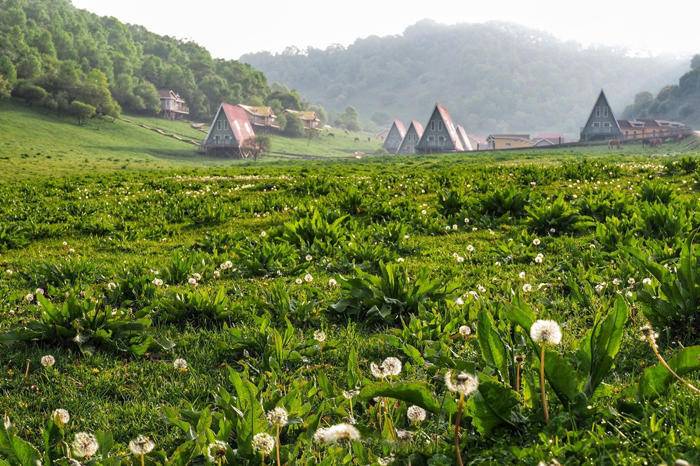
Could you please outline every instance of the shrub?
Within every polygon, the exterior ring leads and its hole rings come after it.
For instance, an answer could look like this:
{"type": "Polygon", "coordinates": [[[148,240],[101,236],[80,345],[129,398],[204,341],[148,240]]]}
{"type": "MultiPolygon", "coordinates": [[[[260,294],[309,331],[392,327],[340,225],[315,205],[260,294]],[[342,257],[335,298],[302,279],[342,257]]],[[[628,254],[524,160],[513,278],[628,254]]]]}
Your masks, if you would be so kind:
{"type": "Polygon", "coordinates": [[[558,196],[552,203],[544,199],[541,205],[528,207],[526,209],[528,216],[528,222],[531,229],[536,232],[542,234],[557,234],[577,232],[593,226],[592,220],[588,217],[581,215],[577,209],[562,198],[558,196]]]}
{"type": "Polygon", "coordinates": [[[510,187],[502,189],[496,189],[483,195],[480,202],[480,209],[483,214],[498,217],[506,215],[517,217],[524,215],[526,206],[529,200],[529,193],[514,187],[510,187]]]}
{"type": "Polygon", "coordinates": [[[641,187],[641,191],[640,196],[643,201],[653,203],[657,202],[664,203],[669,203],[672,199],[674,195],[673,188],[666,183],[654,182],[646,182],[641,187]]]}
{"type": "Polygon", "coordinates": [[[357,270],[357,276],[343,281],[342,285],[344,294],[343,298],[331,307],[337,313],[359,321],[374,323],[394,324],[412,314],[416,314],[427,309],[430,304],[437,305],[448,296],[448,287],[438,280],[432,280],[427,277],[427,269],[423,269],[415,279],[410,279],[406,268],[400,264],[388,264],[380,264],[378,276],[357,270]]]}
{"type": "Polygon", "coordinates": [[[77,100],[74,101],[69,104],[69,113],[77,119],[80,125],[84,124],[86,120],[95,116],[96,112],[96,108],[93,106],[77,100]]]}
{"type": "Polygon", "coordinates": [[[686,233],[690,228],[690,224],[684,207],[675,207],[657,202],[653,203],[644,203],[639,206],[639,220],[641,232],[643,236],[658,239],[671,239],[686,233]]]}

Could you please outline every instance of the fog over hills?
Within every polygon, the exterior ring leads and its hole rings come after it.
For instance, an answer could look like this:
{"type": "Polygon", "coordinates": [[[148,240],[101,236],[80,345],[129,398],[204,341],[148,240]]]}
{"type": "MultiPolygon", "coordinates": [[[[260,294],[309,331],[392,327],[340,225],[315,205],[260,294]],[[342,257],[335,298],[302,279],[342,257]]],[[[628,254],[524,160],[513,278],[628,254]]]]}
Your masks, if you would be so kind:
{"type": "Polygon", "coordinates": [[[448,107],[456,120],[465,125],[469,132],[482,133],[513,131],[559,131],[574,135],[584,123],[600,89],[604,88],[615,110],[621,112],[640,90],[659,89],[665,84],[677,80],[687,66],[687,60],[664,57],[632,57],[624,50],[602,47],[585,47],[573,42],[564,42],[546,33],[510,23],[494,22],[475,24],[442,25],[427,19],[409,27],[400,35],[359,39],[349,46],[332,46],[323,50],[312,48],[305,50],[290,48],[278,55],[266,52],[244,55],[241,60],[265,72],[270,81],[276,81],[297,89],[310,100],[321,104],[331,111],[338,112],[350,105],[355,106],[363,117],[380,123],[391,117],[427,119],[434,103],[438,100],[448,107]]]}

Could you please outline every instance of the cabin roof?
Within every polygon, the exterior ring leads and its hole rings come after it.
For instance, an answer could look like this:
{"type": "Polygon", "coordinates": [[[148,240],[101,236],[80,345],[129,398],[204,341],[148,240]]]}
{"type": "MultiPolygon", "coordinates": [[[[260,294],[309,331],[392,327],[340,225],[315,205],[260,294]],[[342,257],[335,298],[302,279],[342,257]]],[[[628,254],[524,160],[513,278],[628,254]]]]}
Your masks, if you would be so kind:
{"type": "Polygon", "coordinates": [[[443,121],[448,132],[448,134],[454,146],[456,151],[464,151],[465,149],[459,136],[458,131],[446,107],[438,103],[436,105],[436,109],[440,115],[443,121]]]}
{"type": "Polygon", "coordinates": [[[319,121],[316,112],[312,111],[300,111],[288,109],[285,109],[286,112],[296,116],[300,119],[304,121],[319,121]]]}
{"type": "Polygon", "coordinates": [[[255,116],[264,117],[274,117],[274,113],[271,107],[267,106],[252,106],[240,104],[238,106],[240,107],[248,113],[255,116]]]}

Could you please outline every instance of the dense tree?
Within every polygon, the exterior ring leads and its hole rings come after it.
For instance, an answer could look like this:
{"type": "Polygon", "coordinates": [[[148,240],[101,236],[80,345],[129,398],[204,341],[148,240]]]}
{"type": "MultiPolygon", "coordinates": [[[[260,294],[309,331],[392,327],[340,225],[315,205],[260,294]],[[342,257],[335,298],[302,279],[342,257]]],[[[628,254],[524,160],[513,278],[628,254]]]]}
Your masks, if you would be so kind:
{"type": "MultiPolygon", "coordinates": [[[[271,93],[264,75],[250,66],[233,60],[213,59],[207,50],[194,43],[156,35],[139,26],[127,25],[113,18],[101,17],[73,7],[69,0],[0,0],[0,73],[13,87],[18,78],[45,89],[50,96],[45,102],[49,108],[65,111],[74,99],[93,106],[98,115],[117,115],[121,106],[129,112],[156,113],[159,109],[158,88],[173,89],[186,99],[194,118],[209,119],[222,101],[263,105],[271,93]]],[[[270,98],[281,102],[286,108],[301,109],[305,105],[297,92],[285,89],[277,89],[270,98]]],[[[19,93],[27,90],[25,83],[19,93]]]]}
{"type": "Polygon", "coordinates": [[[12,96],[23,99],[30,105],[35,104],[41,104],[46,98],[48,94],[45,89],[30,82],[25,80],[19,80],[12,91],[12,96]]]}
{"type": "Polygon", "coordinates": [[[648,118],[678,120],[695,127],[700,127],[700,55],[695,55],[691,61],[690,66],[691,70],[680,77],[677,85],[667,85],[660,90],[655,97],[649,92],[638,93],[633,103],[626,108],[623,114],[624,118],[648,118]]]}
{"type": "Polygon", "coordinates": [[[349,105],[341,115],[339,115],[335,122],[336,126],[346,129],[350,131],[358,131],[360,128],[359,120],[359,116],[357,110],[353,107],[349,105]]]}
{"type": "Polygon", "coordinates": [[[10,96],[12,86],[11,86],[10,82],[4,75],[0,74],[0,98],[5,98],[9,96],[10,96]]]}
{"type": "Polygon", "coordinates": [[[287,136],[294,137],[300,137],[304,136],[304,127],[303,123],[300,118],[295,115],[291,114],[287,114],[286,119],[286,123],[284,127],[284,132],[287,136]]]}
{"type": "Polygon", "coordinates": [[[96,112],[96,108],[93,106],[82,102],[75,99],[69,106],[69,110],[70,114],[76,117],[80,125],[84,124],[86,120],[95,116],[96,112]]]}
{"type": "Polygon", "coordinates": [[[629,102],[638,90],[657,88],[676,77],[682,66],[676,59],[631,57],[624,51],[600,47],[586,48],[572,42],[562,42],[545,33],[508,23],[463,24],[448,26],[424,21],[406,29],[403,35],[360,39],[348,47],[334,46],[322,50],[311,48],[306,50],[290,49],[280,54],[260,53],[242,56],[241,60],[265,72],[270,79],[298,89],[306,98],[322,104],[336,115],[352,104],[363,117],[382,112],[405,120],[416,119],[425,123],[437,100],[447,106],[453,118],[471,132],[483,133],[507,131],[559,131],[578,134],[600,89],[604,87],[614,109],[629,102]]]}

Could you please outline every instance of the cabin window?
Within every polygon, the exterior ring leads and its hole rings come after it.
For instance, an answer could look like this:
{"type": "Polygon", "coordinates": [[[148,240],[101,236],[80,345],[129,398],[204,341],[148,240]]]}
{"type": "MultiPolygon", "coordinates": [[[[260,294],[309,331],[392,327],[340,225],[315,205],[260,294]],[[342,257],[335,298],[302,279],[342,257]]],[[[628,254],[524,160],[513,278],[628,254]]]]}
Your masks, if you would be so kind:
{"type": "Polygon", "coordinates": [[[437,123],[438,127],[438,131],[442,131],[442,121],[438,121],[437,123]]]}

